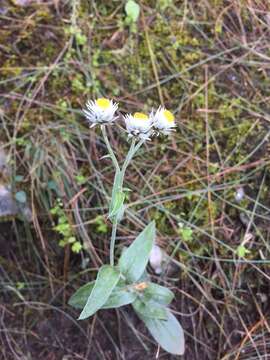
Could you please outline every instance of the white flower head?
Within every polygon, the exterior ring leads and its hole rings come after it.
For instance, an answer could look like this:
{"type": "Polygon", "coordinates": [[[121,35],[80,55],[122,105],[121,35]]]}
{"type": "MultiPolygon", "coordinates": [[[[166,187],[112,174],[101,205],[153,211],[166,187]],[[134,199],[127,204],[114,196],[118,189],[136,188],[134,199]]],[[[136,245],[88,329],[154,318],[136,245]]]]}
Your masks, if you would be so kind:
{"type": "Polygon", "coordinates": [[[163,107],[159,107],[157,111],[156,112],[152,111],[150,115],[150,116],[152,120],[154,129],[159,133],[161,133],[165,135],[169,135],[171,131],[175,128],[176,124],[175,123],[175,119],[174,115],[170,111],[163,107]]]}
{"type": "Polygon", "coordinates": [[[90,123],[92,127],[98,124],[111,123],[118,117],[114,115],[118,108],[118,104],[114,102],[111,100],[104,98],[98,98],[98,99],[94,101],[92,100],[87,102],[86,105],[87,109],[83,109],[83,112],[90,123]]]}
{"type": "Polygon", "coordinates": [[[127,131],[129,134],[129,136],[136,136],[140,138],[145,140],[150,139],[151,136],[153,132],[152,129],[152,122],[151,118],[147,115],[143,113],[139,112],[137,112],[132,115],[133,114],[129,114],[124,117],[125,122],[127,131]]]}

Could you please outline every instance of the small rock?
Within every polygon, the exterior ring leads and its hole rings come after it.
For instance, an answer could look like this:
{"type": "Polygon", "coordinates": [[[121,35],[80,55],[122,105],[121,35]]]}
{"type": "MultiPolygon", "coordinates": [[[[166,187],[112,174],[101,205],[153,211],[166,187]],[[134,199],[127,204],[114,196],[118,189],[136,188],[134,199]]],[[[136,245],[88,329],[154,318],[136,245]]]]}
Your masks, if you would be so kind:
{"type": "Polygon", "coordinates": [[[239,202],[243,199],[245,195],[243,187],[239,187],[241,188],[238,188],[235,194],[235,199],[238,203],[239,202]]]}
{"type": "Polygon", "coordinates": [[[10,170],[7,163],[7,156],[5,152],[1,147],[0,149],[0,178],[5,179],[9,177],[10,175],[10,170]]]}
{"type": "Polygon", "coordinates": [[[28,6],[34,1],[30,0],[12,0],[13,4],[17,6],[24,6],[22,7],[27,6],[28,6]]]}
{"type": "Polygon", "coordinates": [[[0,185],[0,221],[8,217],[13,217],[17,215],[18,211],[18,207],[16,202],[13,197],[11,192],[4,185],[0,185]]]}
{"type": "Polygon", "coordinates": [[[241,222],[244,226],[248,226],[250,221],[250,220],[245,213],[241,212],[239,215],[240,220],[241,222]]]}
{"type": "Polygon", "coordinates": [[[156,274],[161,274],[162,270],[162,263],[164,258],[162,249],[157,245],[154,245],[151,251],[149,259],[149,262],[156,274]]]}

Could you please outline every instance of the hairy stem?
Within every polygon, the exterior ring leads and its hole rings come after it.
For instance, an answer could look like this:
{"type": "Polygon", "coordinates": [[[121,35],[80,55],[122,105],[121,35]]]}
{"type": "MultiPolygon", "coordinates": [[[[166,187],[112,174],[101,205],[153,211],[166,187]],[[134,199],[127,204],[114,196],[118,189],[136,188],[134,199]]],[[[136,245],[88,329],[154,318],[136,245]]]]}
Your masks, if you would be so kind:
{"type": "Polygon", "coordinates": [[[123,184],[123,182],[126,170],[130,162],[135,154],[144,142],[146,140],[142,139],[138,142],[136,146],[135,145],[136,141],[134,137],[132,140],[132,142],[130,148],[123,165],[122,168],[121,173],[122,171],[122,183],[120,184],[123,184]]]}
{"type": "Polygon", "coordinates": [[[115,246],[116,234],[118,222],[117,216],[115,216],[113,220],[111,237],[110,246],[110,265],[113,266],[114,266],[114,250],[115,246]]]}
{"type": "MultiPolygon", "coordinates": [[[[144,142],[143,138],[136,144],[136,139],[134,138],[133,137],[132,142],[129,150],[121,170],[112,148],[108,139],[106,129],[104,125],[102,125],[101,128],[104,140],[113,163],[116,170],[116,171],[120,171],[121,175],[121,178],[119,186],[121,188],[117,190],[123,191],[122,190],[122,188],[125,174],[126,170],[134,155],[140,147],[144,142]]],[[[110,265],[114,267],[114,252],[116,239],[116,235],[118,222],[118,217],[114,215],[112,225],[112,230],[110,244],[110,265]]]]}
{"type": "Polygon", "coordinates": [[[117,160],[114,153],[107,136],[106,127],[103,125],[101,125],[102,134],[107,148],[110,156],[114,165],[117,170],[120,170],[120,168],[117,160]]]}

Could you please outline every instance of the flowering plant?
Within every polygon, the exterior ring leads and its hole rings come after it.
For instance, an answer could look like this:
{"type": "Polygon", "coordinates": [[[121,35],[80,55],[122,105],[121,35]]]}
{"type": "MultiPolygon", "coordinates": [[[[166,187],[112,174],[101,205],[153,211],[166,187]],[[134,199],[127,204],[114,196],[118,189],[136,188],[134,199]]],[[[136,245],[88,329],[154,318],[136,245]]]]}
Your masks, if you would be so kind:
{"type": "MultiPolygon", "coordinates": [[[[69,304],[78,309],[82,309],[79,320],[87,319],[101,309],[117,308],[130,304],[138,316],[144,323],[154,338],[163,349],[172,354],[180,355],[184,353],[184,335],[181,325],[168,307],[175,296],[170,289],[151,282],[150,277],[146,271],[147,264],[150,258],[159,254],[155,243],[156,229],[154,220],[149,223],[128,248],[124,249],[116,265],[114,253],[117,225],[122,218],[125,210],[125,194],[123,190],[123,183],[126,170],[134,155],[144,142],[160,134],[169,135],[175,126],[174,115],[163,107],[151,112],[149,116],[140,112],[133,114],[126,115],[124,119],[128,136],[132,138],[131,146],[121,168],[119,164],[107,136],[106,125],[113,123],[119,117],[115,115],[119,105],[103,97],[94,101],[90,101],[86,104],[87,108],[83,111],[91,126],[100,125],[107,149],[115,168],[115,174],[108,216],[112,223],[112,232],[110,244],[110,264],[101,266],[99,270],[95,281],[90,282],[79,288],[69,300],[69,304]]],[[[154,259],[150,259],[150,263],[155,263],[154,259]]]]}

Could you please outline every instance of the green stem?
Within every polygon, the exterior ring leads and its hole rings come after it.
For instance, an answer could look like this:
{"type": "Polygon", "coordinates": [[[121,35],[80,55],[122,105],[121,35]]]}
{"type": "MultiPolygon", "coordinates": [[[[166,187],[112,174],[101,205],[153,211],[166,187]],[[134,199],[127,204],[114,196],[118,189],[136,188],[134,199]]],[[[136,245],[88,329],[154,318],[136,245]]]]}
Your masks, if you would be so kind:
{"type": "Polygon", "coordinates": [[[142,139],[138,142],[136,146],[135,145],[136,141],[135,138],[132,138],[132,142],[130,148],[123,165],[122,168],[121,173],[122,171],[122,178],[121,185],[123,184],[124,176],[127,168],[134,155],[138,150],[144,142],[146,140],[142,139]]]}
{"type": "MultiPolygon", "coordinates": [[[[122,189],[124,177],[127,168],[134,155],[140,147],[144,142],[144,140],[140,140],[138,144],[135,146],[136,141],[133,137],[131,145],[123,165],[122,167],[121,174],[120,188],[122,189]]],[[[110,265],[113,266],[114,264],[114,250],[115,246],[116,234],[118,222],[117,216],[115,216],[113,220],[112,232],[111,236],[110,249],[110,265]]]]}
{"type": "MultiPolygon", "coordinates": [[[[108,151],[116,171],[121,171],[116,157],[111,146],[107,136],[106,127],[103,125],[101,125],[101,129],[104,140],[108,151]]],[[[113,266],[114,266],[114,252],[116,236],[117,226],[118,221],[116,215],[113,220],[112,232],[111,236],[110,247],[110,265],[113,266]]]]}
{"type": "Polygon", "coordinates": [[[114,266],[114,252],[116,236],[117,227],[118,223],[117,216],[115,216],[113,220],[112,232],[111,236],[110,247],[110,265],[113,266],[114,266]]]}
{"type": "Polygon", "coordinates": [[[117,170],[120,170],[120,168],[117,160],[114,153],[107,136],[106,127],[103,125],[101,125],[102,134],[106,145],[110,156],[114,165],[117,170]]]}
{"type": "MultiPolygon", "coordinates": [[[[106,144],[109,153],[116,170],[116,171],[120,171],[121,175],[121,178],[119,186],[122,192],[122,189],[124,178],[125,173],[128,166],[134,155],[140,147],[144,142],[144,140],[140,140],[136,146],[136,141],[133,137],[132,142],[129,150],[125,160],[122,167],[122,171],[120,168],[118,162],[112,149],[109,141],[107,136],[106,129],[104,125],[101,126],[101,127],[104,140],[106,144]]],[[[114,252],[116,239],[116,235],[118,222],[117,216],[114,216],[112,226],[112,230],[110,244],[110,265],[114,267],[114,252]]]]}
{"type": "Polygon", "coordinates": [[[134,154],[135,145],[135,141],[136,141],[134,137],[132,140],[132,142],[130,148],[123,164],[121,172],[122,174],[122,180],[121,185],[123,182],[124,176],[129,163],[130,163],[131,160],[134,154]]]}

